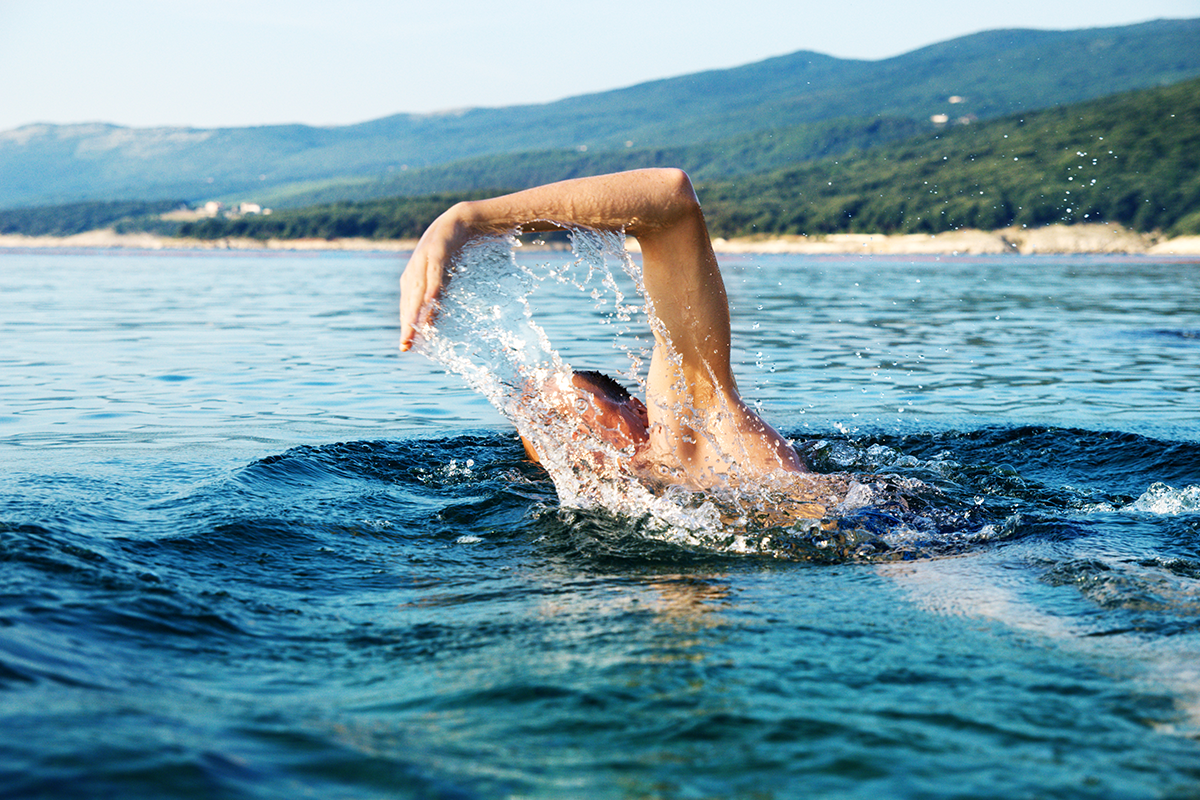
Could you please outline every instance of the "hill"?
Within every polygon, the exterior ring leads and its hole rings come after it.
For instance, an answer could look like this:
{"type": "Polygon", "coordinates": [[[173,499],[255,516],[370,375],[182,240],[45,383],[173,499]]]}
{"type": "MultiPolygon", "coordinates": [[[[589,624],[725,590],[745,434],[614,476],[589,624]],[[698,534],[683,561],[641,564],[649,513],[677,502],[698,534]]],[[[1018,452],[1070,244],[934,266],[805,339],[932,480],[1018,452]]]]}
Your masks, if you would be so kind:
{"type": "MultiPolygon", "coordinates": [[[[184,198],[193,202],[209,199],[311,201],[315,191],[342,198],[478,188],[498,180],[511,186],[531,182],[510,168],[502,180],[485,158],[520,153],[531,177],[563,169],[597,169],[605,158],[631,166],[680,147],[677,163],[714,179],[746,168],[722,153],[738,143],[775,134],[811,141],[835,120],[860,147],[893,140],[903,126],[927,125],[934,114],[990,119],[1017,111],[1060,105],[1131,89],[1171,84],[1200,74],[1200,20],[1165,20],[1132,26],[1071,31],[995,31],[964,37],[877,62],[843,60],[805,51],[733,69],[705,72],[539,105],[391,117],[346,127],[279,126],[227,129],[131,129],[111,125],[29,126],[0,134],[0,208],[89,200],[184,198]]],[[[821,154],[798,154],[781,154],[774,166],[821,154]]]]}
{"type": "Polygon", "coordinates": [[[1162,231],[1172,235],[1200,234],[1200,78],[1169,87],[1125,93],[1083,103],[1012,116],[979,124],[956,126],[891,147],[881,147],[730,181],[705,183],[700,193],[714,236],[731,236],[860,232],[883,233],[936,233],[963,228],[996,229],[1011,226],[1037,227],[1053,223],[1116,223],[1139,232],[1162,231]]]}
{"type": "MultiPolygon", "coordinates": [[[[952,125],[895,144],[854,151],[741,178],[698,183],[698,189],[712,235],[725,238],[764,235],[818,235],[834,233],[937,233],[964,228],[1038,227],[1053,223],[1114,223],[1141,232],[1164,231],[1174,235],[1200,234],[1200,78],[1169,87],[1131,92],[1073,105],[1008,116],[982,123],[952,125]]],[[[415,238],[444,208],[466,195],[442,195],[359,202],[342,202],[235,219],[212,219],[183,224],[177,232],[194,238],[345,238],[390,239],[415,238]]]]}

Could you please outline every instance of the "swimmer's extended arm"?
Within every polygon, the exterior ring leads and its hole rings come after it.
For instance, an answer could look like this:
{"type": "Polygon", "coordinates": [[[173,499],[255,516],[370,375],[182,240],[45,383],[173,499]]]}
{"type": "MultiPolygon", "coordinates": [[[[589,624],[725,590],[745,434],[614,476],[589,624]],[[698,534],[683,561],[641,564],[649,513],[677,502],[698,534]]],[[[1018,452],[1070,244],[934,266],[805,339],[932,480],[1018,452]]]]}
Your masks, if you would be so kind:
{"type": "Polygon", "coordinates": [[[459,250],[476,236],[508,233],[518,228],[529,231],[575,226],[602,230],[622,230],[637,238],[642,249],[646,291],[676,349],[686,362],[699,355],[721,378],[728,372],[729,320],[725,292],[698,201],[686,173],[673,169],[650,169],[565,181],[487,200],[459,203],[443,213],[423,234],[401,277],[401,350],[411,349],[417,322],[425,317],[442,290],[448,267],[459,250]]]}
{"type": "Polygon", "coordinates": [[[418,322],[427,320],[445,283],[447,270],[456,254],[475,236],[524,230],[533,231],[575,226],[603,230],[622,230],[636,238],[641,248],[644,286],[660,325],[655,331],[656,345],[647,381],[647,396],[652,426],[665,438],[662,446],[677,453],[684,462],[712,459],[701,452],[717,438],[727,458],[795,469],[799,462],[781,437],[749,410],[738,396],[730,364],[730,319],[725,289],[700,206],[687,174],[677,169],[648,169],[559,182],[488,200],[459,203],[442,214],[423,235],[401,277],[401,350],[411,349],[418,322]]]}

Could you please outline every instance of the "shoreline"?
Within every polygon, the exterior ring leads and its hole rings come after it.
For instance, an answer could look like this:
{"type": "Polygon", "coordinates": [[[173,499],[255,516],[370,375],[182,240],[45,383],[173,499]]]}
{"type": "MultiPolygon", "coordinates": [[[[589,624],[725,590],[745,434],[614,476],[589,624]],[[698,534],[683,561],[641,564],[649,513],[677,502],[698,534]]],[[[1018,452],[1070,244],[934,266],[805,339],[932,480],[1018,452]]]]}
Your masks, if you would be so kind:
{"type": "Polygon", "coordinates": [[[1035,229],[1009,228],[992,231],[964,229],[936,234],[829,234],[815,237],[787,236],[729,240],[714,239],[714,249],[720,253],[782,253],[904,255],[1101,254],[1150,255],[1200,255],[1200,236],[1167,237],[1156,234],[1141,234],[1115,225],[1097,224],[1053,225],[1035,229]]]}
{"type": "MultiPolygon", "coordinates": [[[[1157,234],[1140,234],[1114,225],[1086,224],[1082,225],[1055,225],[1034,229],[1008,228],[990,232],[966,229],[936,234],[831,234],[819,236],[778,236],[712,240],[715,251],[724,254],[781,253],[814,254],[925,255],[1067,254],[1200,255],[1200,236],[1165,237],[1157,234]]],[[[412,250],[417,240],[323,239],[275,240],[233,239],[204,240],[169,237],[145,233],[119,234],[110,229],[91,231],[67,237],[0,235],[0,250],[51,249],[221,250],[403,252],[412,250]]],[[[636,241],[629,240],[630,250],[637,250],[636,241]]],[[[534,245],[524,245],[529,249],[539,249],[534,245]]]]}

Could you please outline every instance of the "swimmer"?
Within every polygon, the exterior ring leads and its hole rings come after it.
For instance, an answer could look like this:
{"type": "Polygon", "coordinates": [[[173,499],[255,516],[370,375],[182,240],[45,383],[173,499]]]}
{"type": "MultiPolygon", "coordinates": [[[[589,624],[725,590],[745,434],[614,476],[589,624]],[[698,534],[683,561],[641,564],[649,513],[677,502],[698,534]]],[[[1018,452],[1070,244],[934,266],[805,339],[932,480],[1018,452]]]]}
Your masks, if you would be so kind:
{"type": "MultiPolygon", "coordinates": [[[[698,199],[686,173],[675,169],[648,169],[554,183],[491,199],[458,203],[438,217],[423,234],[401,277],[401,351],[411,349],[419,326],[433,324],[438,300],[456,255],[471,241],[482,236],[576,228],[623,232],[636,238],[641,248],[644,286],[652,317],[654,340],[644,403],[602,373],[576,372],[570,389],[583,402],[563,404],[578,411],[579,423],[618,449],[633,448],[638,462],[695,488],[708,489],[809,472],[787,440],[757,415],[739,395],[732,370],[730,319],[725,288],[698,199]]],[[[536,461],[537,453],[526,440],[526,452],[536,461]]]]}

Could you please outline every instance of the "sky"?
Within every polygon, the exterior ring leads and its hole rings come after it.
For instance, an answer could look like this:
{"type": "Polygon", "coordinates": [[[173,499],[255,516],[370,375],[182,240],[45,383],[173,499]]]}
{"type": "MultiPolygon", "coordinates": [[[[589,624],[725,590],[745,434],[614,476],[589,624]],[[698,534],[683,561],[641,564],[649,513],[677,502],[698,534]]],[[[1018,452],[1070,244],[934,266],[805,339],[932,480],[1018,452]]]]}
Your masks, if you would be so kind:
{"type": "Polygon", "coordinates": [[[1200,0],[850,0],[816,3],[793,0],[558,0],[209,0],[0,0],[0,132],[33,123],[105,122],[134,127],[228,127],[277,124],[344,125],[401,113],[427,113],[473,107],[540,103],[705,70],[737,66],[802,49],[845,58],[876,60],[975,32],[1001,28],[1070,29],[1124,25],[1156,18],[1200,18],[1200,0]]]}

